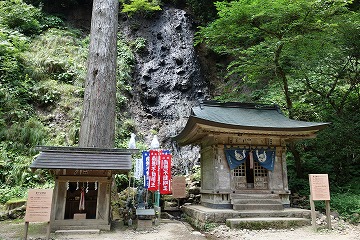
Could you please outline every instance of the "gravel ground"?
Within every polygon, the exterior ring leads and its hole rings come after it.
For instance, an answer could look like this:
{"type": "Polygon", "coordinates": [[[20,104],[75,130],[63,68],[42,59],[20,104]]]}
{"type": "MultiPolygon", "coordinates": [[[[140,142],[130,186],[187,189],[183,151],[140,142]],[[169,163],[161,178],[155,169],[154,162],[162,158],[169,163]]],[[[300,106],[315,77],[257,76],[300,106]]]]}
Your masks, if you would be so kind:
{"type": "Polygon", "coordinates": [[[287,229],[277,230],[273,229],[265,230],[249,230],[245,229],[241,230],[236,230],[230,229],[225,226],[220,226],[214,229],[207,235],[209,239],[217,239],[260,240],[302,240],[327,240],[331,239],[336,240],[360,240],[360,225],[356,226],[348,224],[346,224],[341,227],[329,230],[324,227],[318,226],[318,230],[314,230],[311,226],[309,226],[293,229],[287,229]]]}
{"type": "MultiPolygon", "coordinates": [[[[266,230],[246,230],[248,229],[236,230],[230,229],[223,224],[207,232],[200,232],[192,228],[188,223],[175,220],[170,220],[164,219],[158,226],[142,231],[135,230],[131,227],[123,226],[122,222],[113,223],[113,230],[96,234],[69,234],[51,234],[51,239],[75,240],[79,239],[130,240],[188,240],[219,239],[256,240],[319,240],[360,240],[360,225],[353,225],[338,219],[332,219],[332,230],[327,230],[324,221],[318,218],[316,231],[310,226],[293,229],[281,230],[270,229],[266,230]]],[[[7,240],[22,239],[24,232],[24,221],[0,221],[0,240],[7,240]]],[[[46,224],[30,223],[28,239],[36,240],[44,239],[46,232],[46,224]]]]}

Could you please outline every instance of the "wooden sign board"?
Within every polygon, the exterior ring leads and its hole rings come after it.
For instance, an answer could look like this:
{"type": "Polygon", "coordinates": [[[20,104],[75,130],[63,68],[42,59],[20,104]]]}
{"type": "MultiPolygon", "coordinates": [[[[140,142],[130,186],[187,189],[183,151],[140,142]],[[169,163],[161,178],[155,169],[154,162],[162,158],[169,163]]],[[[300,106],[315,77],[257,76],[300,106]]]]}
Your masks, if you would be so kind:
{"type": "Polygon", "coordinates": [[[50,218],[52,202],[53,189],[29,189],[28,196],[27,204],[26,207],[25,222],[49,222],[50,218]]]}
{"type": "Polygon", "coordinates": [[[186,198],[186,181],[185,176],[174,176],[172,180],[172,196],[175,198],[186,198]]]}
{"type": "Polygon", "coordinates": [[[328,174],[309,174],[310,190],[311,200],[315,201],[318,200],[330,200],[330,194],[329,187],[328,174]]]}

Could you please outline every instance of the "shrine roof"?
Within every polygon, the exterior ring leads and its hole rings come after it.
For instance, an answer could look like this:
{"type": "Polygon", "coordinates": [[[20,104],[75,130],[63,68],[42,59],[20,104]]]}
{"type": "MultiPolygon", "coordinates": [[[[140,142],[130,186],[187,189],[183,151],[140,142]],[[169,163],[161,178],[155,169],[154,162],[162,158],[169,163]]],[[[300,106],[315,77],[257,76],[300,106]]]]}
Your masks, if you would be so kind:
{"type": "Polygon", "coordinates": [[[131,158],[131,154],[137,152],[137,150],[119,149],[82,148],[72,147],[58,147],[42,146],[38,148],[40,153],[29,167],[33,169],[72,169],[95,170],[111,170],[123,172],[127,172],[131,170],[132,165],[131,158]]]}
{"type": "Polygon", "coordinates": [[[221,103],[213,101],[206,101],[195,107],[192,110],[186,125],[182,131],[176,136],[173,139],[181,143],[187,144],[191,142],[189,139],[189,135],[195,129],[195,128],[220,129],[232,129],[235,133],[237,130],[240,134],[242,130],[252,131],[253,130],[266,132],[270,131],[283,132],[315,132],[329,125],[331,123],[317,122],[310,122],[290,119],[283,114],[277,105],[269,105],[249,103],[239,103],[237,102],[221,103]]]}

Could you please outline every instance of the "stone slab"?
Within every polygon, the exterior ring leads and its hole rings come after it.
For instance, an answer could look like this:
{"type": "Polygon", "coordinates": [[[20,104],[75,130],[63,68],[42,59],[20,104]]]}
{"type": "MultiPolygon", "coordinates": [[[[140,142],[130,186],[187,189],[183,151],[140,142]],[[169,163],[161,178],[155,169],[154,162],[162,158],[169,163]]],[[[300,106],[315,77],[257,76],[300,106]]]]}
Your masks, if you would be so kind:
{"type": "Polygon", "coordinates": [[[310,219],[311,215],[309,210],[294,208],[287,208],[283,210],[272,210],[274,211],[266,210],[247,210],[221,209],[216,209],[210,208],[200,205],[185,205],[182,209],[183,213],[187,216],[187,220],[194,226],[200,229],[202,229],[206,224],[210,222],[214,223],[225,224],[227,219],[242,218],[297,218],[301,218],[310,219]]]}
{"type": "Polygon", "coordinates": [[[271,228],[274,229],[279,229],[296,227],[310,225],[310,219],[300,218],[284,218],[275,217],[271,218],[241,218],[227,219],[226,221],[226,225],[231,228],[234,229],[250,229],[254,230],[267,229],[271,228]]]}
{"type": "Polygon", "coordinates": [[[69,234],[100,234],[100,230],[98,229],[81,229],[77,230],[57,230],[56,229],[55,234],[60,234],[64,235],[69,234]]]}
{"type": "Polygon", "coordinates": [[[148,230],[152,228],[153,226],[153,221],[151,220],[142,220],[138,219],[137,221],[137,225],[136,229],[141,231],[144,230],[148,230]]]}

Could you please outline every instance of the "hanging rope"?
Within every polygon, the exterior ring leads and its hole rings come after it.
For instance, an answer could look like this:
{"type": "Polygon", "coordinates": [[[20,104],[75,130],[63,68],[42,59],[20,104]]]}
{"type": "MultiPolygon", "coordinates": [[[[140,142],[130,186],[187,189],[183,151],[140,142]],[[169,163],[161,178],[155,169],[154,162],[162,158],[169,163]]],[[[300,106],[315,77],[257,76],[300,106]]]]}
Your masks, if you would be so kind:
{"type": "Polygon", "coordinates": [[[85,195],[84,186],[81,190],[80,196],[79,209],[80,211],[85,210],[85,195]]]}

